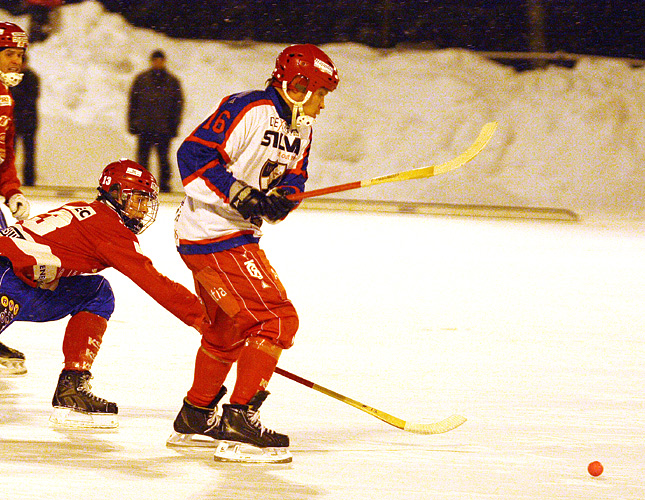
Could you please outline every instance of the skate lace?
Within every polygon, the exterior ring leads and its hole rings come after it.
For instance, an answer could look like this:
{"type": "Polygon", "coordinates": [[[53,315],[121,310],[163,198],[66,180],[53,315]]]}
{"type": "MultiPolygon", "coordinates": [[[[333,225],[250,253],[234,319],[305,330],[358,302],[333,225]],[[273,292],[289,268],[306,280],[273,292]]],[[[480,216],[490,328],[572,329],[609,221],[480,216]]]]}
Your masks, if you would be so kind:
{"type": "Polygon", "coordinates": [[[77,388],[78,392],[95,401],[101,403],[107,403],[107,400],[96,396],[91,392],[91,386],[89,382],[92,376],[85,376],[80,379],[79,384],[77,388]]]}
{"type": "Polygon", "coordinates": [[[209,414],[208,418],[207,418],[206,422],[209,427],[211,427],[217,424],[219,419],[217,413],[218,407],[217,409],[217,405],[209,414]]]}
{"type": "Polygon", "coordinates": [[[260,420],[260,411],[248,411],[248,420],[251,425],[255,428],[259,430],[260,435],[263,435],[266,431],[266,433],[271,435],[272,431],[264,427],[260,420]]]}

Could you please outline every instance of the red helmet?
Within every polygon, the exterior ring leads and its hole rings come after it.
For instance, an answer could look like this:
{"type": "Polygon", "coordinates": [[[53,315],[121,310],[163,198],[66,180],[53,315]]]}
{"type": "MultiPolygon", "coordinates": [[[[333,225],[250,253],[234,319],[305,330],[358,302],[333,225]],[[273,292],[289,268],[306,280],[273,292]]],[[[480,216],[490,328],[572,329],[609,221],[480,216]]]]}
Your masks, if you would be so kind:
{"type": "Polygon", "coordinates": [[[122,159],[109,164],[104,169],[99,180],[99,198],[108,201],[121,217],[125,225],[136,234],[140,234],[153,223],[156,217],[158,208],[158,201],[157,197],[159,190],[155,177],[141,165],[129,159],[122,159]],[[133,199],[134,194],[138,195],[133,199]]]}
{"type": "Polygon", "coordinates": [[[28,37],[24,30],[14,23],[8,22],[0,22],[0,48],[22,48],[26,49],[28,45],[28,37]]]}
{"type": "Polygon", "coordinates": [[[330,91],[336,90],[339,80],[338,71],[330,58],[319,48],[311,44],[300,44],[287,47],[276,57],[276,65],[272,75],[272,81],[281,83],[286,81],[290,88],[301,91],[309,91],[314,92],[322,87],[330,91]],[[293,86],[295,77],[301,77],[297,87],[293,86]]]}

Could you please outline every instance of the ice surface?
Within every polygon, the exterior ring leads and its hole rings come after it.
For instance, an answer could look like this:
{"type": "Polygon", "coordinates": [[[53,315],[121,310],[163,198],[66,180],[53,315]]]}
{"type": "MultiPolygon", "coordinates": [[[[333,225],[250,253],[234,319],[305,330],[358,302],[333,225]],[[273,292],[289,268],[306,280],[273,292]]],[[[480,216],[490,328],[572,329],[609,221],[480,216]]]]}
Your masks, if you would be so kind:
{"type": "MultiPolygon", "coordinates": [[[[164,446],[190,382],[199,337],[116,272],[105,272],[116,292],[117,307],[93,370],[95,393],[119,403],[121,425],[117,431],[77,432],[54,430],[48,423],[53,391],[62,363],[61,345],[65,322],[12,325],[0,340],[27,353],[29,375],[0,381],[0,499],[234,499],[305,500],[596,499],[642,500],[645,447],[644,359],[645,245],[641,232],[644,204],[643,141],[645,71],[607,60],[583,60],[573,70],[555,69],[518,73],[465,51],[381,51],[350,44],[325,46],[341,70],[341,84],[317,122],[308,188],[322,187],[444,161],[469,146],[484,122],[497,119],[501,127],[488,148],[467,167],[438,178],[359,190],[357,198],[564,207],[595,216],[582,224],[296,211],[282,224],[267,228],[262,244],[299,311],[302,324],[294,347],[282,355],[281,367],[407,421],[423,423],[460,413],[469,421],[446,435],[423,436],[402,432],[333,399],[275,375],[270,385],[271,395],[262,410],[264,424],[291,435],[294,460],[289,466],[250,466],[215,463],[210,452],[181,452],[164,446]],[[585,469],[593,459],[604,463],[605,473],[594,480],[585,469]]],[[[41,184],[93,186],[104,164],[134,153],[134,139],[126,134],[125,111],[128,87],[153,50],[161,46],[186,89],[187,107],[179,136],[185,137],[224,94],[262,86],[282,45],[175,40],[130,26],[92,0],[61,8],[56,34],[29,49],[31,63],[43,80],[37,173],[41,184]]],[[[174,250],[172,228],[173,205],[163,205],[157,223],[141,237],[142,247],[162,272],[192,288],[192,279],[174,250]]],[[[33,198],[34,214],[64,202],[33,198]]],[[[26,18],[4,17],[25,26],[26,18]]]]}
{"type": "MultiPolygon", "coordinates": [[[[645,497],[642,475],[644,456],[645,320],[641,311],[645,298],[645,246],[639,226],[628,223],[580,224],[395,215],[353,214],[298,210],[280,225],[268,227],[262,244],[299,311],[302,323],[294,347],[284,353],[279,365],[324,386],[408,421],[423,423],[462,413],[469,422],[445,435],[424,436],[403,432],[351,407],[277,375],[270,382],[271,395],[262,409],[262,422],[291,436],[294,462],[285,466],[255,466],[215,463],[210,452],[184,452],[164,447],[174,419],[192,379],[193,360],[200,338],[116,272],[105,272],[115,290],[118,304],[93,369],[95,393],[120,404],[120,427],[113,432],[58,431],[48,425],[52,393],[62,364],[61,344],[65,321],[45,324],[14,323],[0,340],[27,353],[29,373],[26,377],[0,380],[0,499],[241,499],[310,500],[415,499],[640,500],[645,497]],[[598,478],[590,477],[585,467],[594,459],[603,462],[606,471],[598,478]]],[[[173,205],[163,205],[157,222],[141,238],[142,248],[165,274],[191,287],[192,279],[177,256],[172,243],[173,205]]],[[[35,214],[65,201],[34,200],[35,214]]]]}

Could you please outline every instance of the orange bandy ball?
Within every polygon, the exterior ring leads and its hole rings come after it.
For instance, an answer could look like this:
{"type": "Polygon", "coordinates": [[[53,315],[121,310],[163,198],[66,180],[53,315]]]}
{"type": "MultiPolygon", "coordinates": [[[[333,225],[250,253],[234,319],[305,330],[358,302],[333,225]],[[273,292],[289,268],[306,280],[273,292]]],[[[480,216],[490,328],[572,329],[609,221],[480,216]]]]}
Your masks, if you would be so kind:
{"type": "Polygon", "coordinates": [[[600,476],[604,470],[603,466],[600,462],[596,461],[592,462],[588,465],[588,470],[589,474],[595,477],[600,476]]]}

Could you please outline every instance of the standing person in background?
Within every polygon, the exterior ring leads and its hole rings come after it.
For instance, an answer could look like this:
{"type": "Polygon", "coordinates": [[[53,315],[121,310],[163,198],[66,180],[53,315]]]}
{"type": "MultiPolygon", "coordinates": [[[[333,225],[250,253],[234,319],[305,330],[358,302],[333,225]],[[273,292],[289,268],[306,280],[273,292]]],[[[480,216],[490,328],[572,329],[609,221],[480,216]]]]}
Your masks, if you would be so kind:
{"type": "Polygon", "coordinates": [[[169,149],[171,139],[176,136],[180,124],[183,105],[183,95],[179,80],[166,69],[166,61],[165,54],[160,50],[155,50],[150,57],[151,67],[136,77],[130,90],[128,108],[128,128],[130,133],[137,136],[137,162],[147,168],[152,147],[156,149],[160,171],[159,178],[161,192],[170,192],[170,176],[169,149]]]}
{"type": "Polygon", "coordinates": [[[11,94],[14,100],[14,116],[16,135],[15,137],[22,140],[24,158],[23,165],[23,185],[32,187],[35,183],[35,138],[38,125],[38,114],[37,103],[40,93],[40,81],[38,75],[26,65],[27,59],[25,55],[23,67],[23,77],[21,82],[16,86],[11,88],[11,94]]]}
{"type": "Polygon", "coordinates": [[[63,5],[63,0],[25,0],[27,12],[30,14],[29,39],[31,43],[41,42],[47,39],[52,30],[51,23],[51,11],[63,5]]]}
{"type": "MultiPolygon", "coordinates": [[[[16,172],[14,146],[15,126],[13,116],[14,103],[9,88],[17,85],[21,81],[23,60],[28,44],[27,34],[16,24],[8,22],[0,22],[0,196],[4,197],[5,201],[14,217],[19,220],[28,219],[30,208],[29,202],[19,189],[21,185],[16,172]]],[[[27,372],[24,368],[24,354],[1,343],[0,344],[0,368],[7,367],[18,374],[27,372]]],[[[4,219],[0,211],[0,225],[6,225],[4,219]]]]}
{"type": "Polygon", "coordinates": [[[266,390],[282,351],[291,347],[298,327],[298,315],[277,275],[259,245],[262,220],[277,222],[282,220],[298,205],[286,197],[305,190],[314,119],[324,107],[325,96],[337,88],[339,78],[335,65],[323,51],[313,44],[287,46],[277,57],[275,67],[265,89],[234,94],[224,98],[217,109],[184,141],[178,151],[178,163],[186,194],[175,225],[178,252],[193,274],[197,292],[204,304],[211,323],[203,332],[201,345],[196,356],[193,384],[174,423],[174,433],[168,440],[168,445],[189,445],[193,435],[207,436],[219,442],[215,458],[242,461],[249,459],[240,450],[241,445],[249,449],[255,461],[282,462],[290,461],[288,436],[266,428],[260,423],[258,410],[268,395],[266,390]],[[217,405],[226,392],[223,384],[234,362],[237,366],[237,377],[229,404],[224,404],[221,418],[217,413],[217,405]]]}

